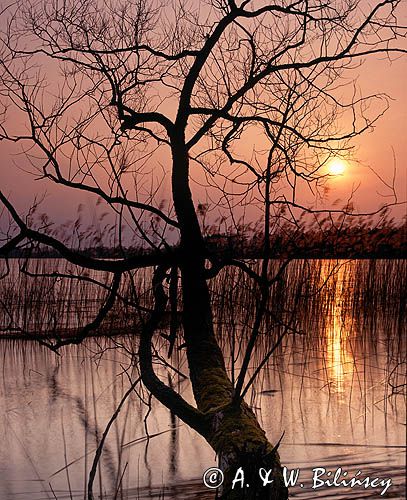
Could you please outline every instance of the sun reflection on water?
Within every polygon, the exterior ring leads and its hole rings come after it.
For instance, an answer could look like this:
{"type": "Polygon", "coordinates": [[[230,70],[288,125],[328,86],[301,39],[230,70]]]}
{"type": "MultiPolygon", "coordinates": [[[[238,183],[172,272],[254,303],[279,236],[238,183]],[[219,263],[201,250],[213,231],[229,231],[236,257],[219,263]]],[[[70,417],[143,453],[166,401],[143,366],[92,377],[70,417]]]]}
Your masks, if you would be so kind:
{"type": "Polygon", "coordinates": [[[340,394],[344,394],[348,385],[351,384],[354,370],[354,357],[352,352],[350,343],[351,325],[351,318],[346,309],[344,298],[346,274],[346,265],[339,265],[332,276],[332,263],[328,263],[326,267],[323,268],[321,276],[324,283],[328,279],[328,288],[326,292],[328,306],[326,321],[326,356],[325,361],[331,389],[340,394]]]}

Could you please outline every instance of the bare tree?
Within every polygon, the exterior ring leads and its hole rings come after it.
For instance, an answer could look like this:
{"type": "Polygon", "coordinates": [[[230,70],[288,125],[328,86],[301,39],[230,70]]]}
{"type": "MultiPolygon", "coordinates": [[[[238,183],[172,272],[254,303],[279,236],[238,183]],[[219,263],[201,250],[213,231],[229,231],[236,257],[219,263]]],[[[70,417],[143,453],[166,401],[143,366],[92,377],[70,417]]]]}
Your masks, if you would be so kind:
{"type": "MultiPolygon", "coordinates": [[[[73,338],[45,343],[53,349],[85,339],[102,321],[117,298],[122,276],[132,270],[153,265],[154,308],[143,319],[138,355],[142,381],[152,395],[205,438],[218,455],[224,475],[223,498],[287,498],[277,447],[272,446],[244,398],[252,382],[283,337],[276,338],[274,346],[250,378],[247,369],[261,329],[273,283],[279,280],[288,262],[272,277],[270,267],[270,232],[284,220],[297,225],[298,210],[316,211],[302,204],[299,194],[306,185],[317,195],[325,180],[324,165],[333,154],[347,155],[353,137],[371,128],[387,107],[386,95],[360,96],[354,84],[343,88],[344,76],[355,69],[365,57],[376,54],[398,57],[407,51],[401,44],[406,30],[397,24],[398,1],[386,0],[370,5],[357,1],[284,0],[276,3],[256,1],[212,0],[206,3],[184,2],[84,0],[18,1],[2,12],[7,24],[1,36],[1,139],[23,144],[23,150],[38,179],[85,192],[102,200],[116,216],[118,234],[127,227],[151,250],[113,260],[90,257],[59,238],[53,226],[35,227],[30,217],[20,216],[8,196],[0,191],[0,199],[15,226],[3,239],[2,255],[29,241],[54,248],[62,258],[83,268],[107,271],[113,276],[106,300],[94,320],[73,338]],[[261,296],[238,378],[232,384],[215,332],[208,283],[227,265],[238,266],[250,275],[261,296]],[[264,238],[262,267],[259,275],[242,260],[221,258],[208,252],[191,190],[191,178],[199,182],[233,223],[245,206],[255,206],[263,215],[264,238]],[[166,308],[177,309],[178,272],[180,277],[182,328],[196,408],[157,377],[153,367],[152,340],[166,308]],[[254,477],[260,467],[273,469],[274,484],[256,489],[254,478],[250,490],[230,489],[237,469],[243,463],[250,464],[254,477]],[[162,177],[170,177],[172,198],[168,206],[160,203],[162,177]],[[172,285],[168,294],[164,283],[166,278],[172,285]]],[[[168,339],[171,353],[176,335],[182,335],[173,321],[168,339]]],[[[351,207],[327,213],[352,213],[351,207]]]]}

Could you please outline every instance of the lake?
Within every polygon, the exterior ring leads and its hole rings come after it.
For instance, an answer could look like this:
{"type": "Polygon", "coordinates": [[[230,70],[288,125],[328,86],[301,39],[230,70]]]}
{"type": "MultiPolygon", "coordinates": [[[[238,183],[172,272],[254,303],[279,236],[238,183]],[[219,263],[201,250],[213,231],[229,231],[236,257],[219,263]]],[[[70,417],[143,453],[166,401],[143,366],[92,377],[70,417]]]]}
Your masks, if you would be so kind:
{"type": "MultiPolygon", "coordinates": [[[[405,499],[406,407],[406,296],[407,262],[402,260],[310,260],[298,260],[290,263],[281,281],[276,283],[250,368],[253,372],[286,326],[290,325],[289,331],[268,361],[246,397],[272,443],[276,443],[283,435],[279,449],[283,465],[291,469],[300,469],[300,481],[290,489],[290,497],[299,499],[324,498],[381,498],[382,487],[371,488],[335,486],[312,489],[313,468],[323,467],[333,472],[340,466],[351,478],[360,470],[360,476],[392,480],[384,497],[405,499]]],[[[124,394],[139,374],[133,355],[137,348],[137,316],[123,303],[106,319],[105,329],[123,334],[108,338],[101,336],[87,339],[82,345],[62,348],[59,356],[36,342],[16,338],[0,339],[2,377],[0,387],[0,498],[6,500],[74,499],[85,498],[87,479],[97,447],[107,425],[124,394]]],[[[94,483],[95,498],[118,499],[166,498],[171,499],[215,498],[214,493],[202,484],[204,470],[217,465],[216,458],[206,441],[153,399],[142,386],[137,385],[110,428],[94,483]]],[[[23,331],[33,334],[73,329],[89,320],[105,291],[88,281],[43,276],[39,283],[18,271],[17,262],[12,262],[10,273],[0,284],[0,328],[11,337],[23,331]]],[[[212,283],[213,307],[218,336],[232,380],[236,378],[249,333],[257,296],[250,280],[239,270],[227,268],[212,283]]],[[[170,360],[166,358],[167,342],[156,334],[156,370],[162,380],[171,385],[189,401],[193,401],[189,381],[182,375],[188,372],[181,340],[170,360]]],[[[150,274],[147,269],[133,276],[133,284],[142,298],[141,305],[148,309],[151,293],[146,287],[150,274]]],[[[36,261],[29,264],[36,273],[61,270],[59,261],[36,261]]],[[[107,283],[109,278],[100,272],[85,276],[107,283]]],[[[121,294],[129,293],[128,283],[123,285],[121,294]]]]}

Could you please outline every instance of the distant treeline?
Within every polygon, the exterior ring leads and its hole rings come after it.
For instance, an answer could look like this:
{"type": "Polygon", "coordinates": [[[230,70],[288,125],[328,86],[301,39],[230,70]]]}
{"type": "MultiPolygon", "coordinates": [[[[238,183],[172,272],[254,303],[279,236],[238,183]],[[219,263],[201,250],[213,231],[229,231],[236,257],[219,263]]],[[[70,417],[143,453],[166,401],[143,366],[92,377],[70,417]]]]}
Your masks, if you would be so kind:
{"type": "MultiPolygon", "coordinates": [[[[295,257],[302,258],[407,258],[407,223],[395,226],[391,223],[373,227],[366,224],[356,224],[341,226],[335,224],[327,225],[322,224],[317,227],[301,227],[293,229],[285,227],[281,227],[270,235],[270,257],[275,258],[295,257]]],[[[218,233],[214,231],[205,236],[208,254],[230,257],[247,258],[260,258],[264,256],[264,236],[262,232],[248,225],[239,227],[234,231],[226,233],[218,233]]],[[[130,246],[126,248],[111,248],[99,244],[93,247],[80,249],[80,253],[97,258],[121,258],[131,255],[148,254],[154,252],[142,246],[130,246]]],[[[56,258],[60,255],[56,251],[42,246],[34,248],[18,248],[10,253],[9,257],[19,258],[23,257],[40,258],[56,258]]]]}

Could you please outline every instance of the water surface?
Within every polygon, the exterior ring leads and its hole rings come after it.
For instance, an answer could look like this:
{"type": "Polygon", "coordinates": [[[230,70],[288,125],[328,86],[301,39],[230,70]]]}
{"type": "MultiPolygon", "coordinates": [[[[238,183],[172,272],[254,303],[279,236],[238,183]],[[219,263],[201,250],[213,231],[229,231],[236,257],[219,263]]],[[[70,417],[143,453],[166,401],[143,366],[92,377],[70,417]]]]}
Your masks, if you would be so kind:
{"type": "MultiPolygon", "coordinates": [[[[252,361],[252,371],[264,356],[284,323],[290,320],[293,330],[270,359],[246,399],[254,409],[271,442],[277,442],[284,431],[280,449],[283,464],[290,468],[301,468],[300,477],[304,485],[291,488],[292,498],[380,498],[381,488],[332,488],[311,489],[312,468],[323,467],[333,471],[340,466],[352,476],[360,469],[363,476],[391,478],[393,483],[385,496],[404,499],[405,439],[405,307],[400,291],[406,265],[401,261],[372,263],[368,261],[317,261],[310,266],[302,261],[291,264],[283,283],[274,289],[269,318],[265,321],[258,347],[252,361]]],[[[15,340],[1,340],[2,377],[0,385],[0,498],[25,500],[83,498],[96,447],[108,422],[132,380],[138,378],[137,367],[132,366],[129,353],[137,347],[137,336],[125,335],[111,340],[100,338],[89,339],[81,346],[64,348],[60,357],[34,342],[15,340]]],[[[214,453],[203,439],[137,386],[110,430],[93,490],[104,498],[215,498],[203,485],[201,478],[204,470],[217,464],[214,453]]],[[[229,300],[214,304],[218,332],[232,377],[236,374],[249,330],[254,294],[242,276],[230,271],[212,285],[214,296],[223,296],[222,290],[231,290],[229,300]]],[[[162,379],[173,386],[192,402],[190,383],[157,360],[156,369],[162,379]]],[[[177,351],[170,361],[180,372],[188,373],[183,351],[177,351]]],[[[157,352],[166,353],[165,342],[157,336],[157,352]]]]}

